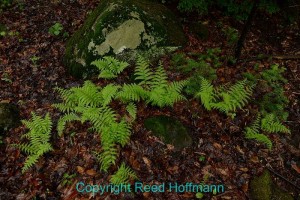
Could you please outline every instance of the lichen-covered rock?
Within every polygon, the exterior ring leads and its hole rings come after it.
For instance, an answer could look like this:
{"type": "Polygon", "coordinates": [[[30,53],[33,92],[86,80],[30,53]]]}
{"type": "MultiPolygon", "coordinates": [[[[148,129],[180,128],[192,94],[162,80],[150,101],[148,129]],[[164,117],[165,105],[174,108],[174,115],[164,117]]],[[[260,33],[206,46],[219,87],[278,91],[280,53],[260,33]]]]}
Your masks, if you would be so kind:
{"type": "Polygon", "coordinates": [[[250,195],[251,199],[256,200],[293,200],[293,197],[289,194],[281,189],[276,185],[273,182],[271,178],[270,174],[268,170],[265,170],[262,175],[253,179],[250,184],[250,195]]]}
{"type": "Polygon", "coordinates": [[[3,130],[8,130],[6,129],[12,128],[16,126],[20,123],[19,115],[19,111],[17,107],[11,104],[5,103],[0,103],[0,135],[3,130]]]}
{"type": "Polygon", "coordinates": [[[106,55],[117,55],[121,54],[125,51],[145,51],[155,47],[178,46],[183,46],[186,42],[186,38],[179,23],[174,15],[163,5],[145,0],[103,0],[94,11],[90,14],[81,28],[68,40],[65,53],[64,62],[70,73],[76,77],[80,77],[85,73],[91,72],[93,68],[89,63],[106,55]]]}
{"type": "Polygon", "coordinates": [[[144,121],[144,124],[147,129],[152,131],[153,134],[158,137],[161,138],[164,143],[174,145],[175,149],[178,150],[182,149],[182,148],[190,146],[192,144],[192,140],[190,136],[189,135],[188,130],[182,123],[175,119],[167,116],[161,116],[163,115],[159,116],[151,117],[144,121]]]}

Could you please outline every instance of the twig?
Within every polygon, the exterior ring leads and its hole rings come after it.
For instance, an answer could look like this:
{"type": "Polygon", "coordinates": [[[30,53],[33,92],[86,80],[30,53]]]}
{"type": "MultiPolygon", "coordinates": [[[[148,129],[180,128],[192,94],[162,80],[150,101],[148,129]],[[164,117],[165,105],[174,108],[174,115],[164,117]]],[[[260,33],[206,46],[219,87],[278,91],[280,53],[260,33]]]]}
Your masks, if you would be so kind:
{"type": "Polygon", "coordinates": [[[242,62],[246,62],[258,60],[270,59],[287,60],[295,60],[300,59],[300,55],[261,55],[259,56],[258,56],[246,59],[241,59],[238,61],[242,62]]]}
{"type": "Polygon", "coordinates": [[[281,175],[273,170],[270,164],[268,163],[266,166],[268,170],[277,176],[284,180],[292,185],[297,189],[300,191],[300,187],[298,186],[294,183],[290,181],[286,178],[281,175]]]}

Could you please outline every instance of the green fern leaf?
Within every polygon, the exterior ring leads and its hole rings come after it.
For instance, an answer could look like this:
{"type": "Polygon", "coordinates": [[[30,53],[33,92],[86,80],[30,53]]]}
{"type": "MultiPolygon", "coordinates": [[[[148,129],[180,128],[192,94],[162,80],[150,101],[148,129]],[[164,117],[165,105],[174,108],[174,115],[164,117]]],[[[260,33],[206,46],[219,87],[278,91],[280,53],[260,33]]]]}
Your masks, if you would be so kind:
{"type": "Polygon", "coordinates": [[[139,100],[144,99],[147,93],[144,90],[140,85],[132,84],[126,85],[128,84],[124,84],[120,92],[117,94],[117,98],[124,102],[137,101],[141,101],[139,100]]]}
{"type": "Polygon", "coordinates": [[[132,102],[131,102],[126,106],[126,110],[129,114],[133,121],[136,119],[137,113],[137,109],[136,105],[132,102]]]}
{"type": "Polygon", "coordinates": [[[117,157],[117,150],[116,145],[112,143],[107,143],[109,144],[103,144],[102,148],[103,152],[101,153],[99,157],[100,163],[100,169],[106,172],[111,165],[115,164],[117,157]]]}
{"type": "Polygon", "coordinates": [[[157,88],[166,87],[168,82],[167,81],[167,75],[163,67],[161,62],[160,61],[159,65],[154,74],[151,82],[151,88],[153,89],[157,88]]]}
{"type": "Polygon", "coordinates": [[[136,66],[134,75],[136,76],[135,80],[140,81],[139,84],[140,85],[150,85],[153,77],[153,74],[149,68],[149,64],[142,56],[138,55],[137,62],[137,68],[136,66]]]}
{"type": "Polygon", "coordinates": [[[80,121],[80,117],[76,114],[74,113],[70,113],[68,114],[67,114],[62,117],[58,120],[57,127],[58,135],[61,136],[62,136],[63,131],[65,128],[65,126],[67,122],[76,121],[80,121]]]}
{"type": "Polygon", "coordinates": [[[258,141],[259,142],[263,143],[270,149],[272,149],[272,143],[271,141],[266,135],[262,134],[259,133],[260,125],[260,123],[261,117],[259,113],[257,117],[255,120],[251,125],[252,126],[246,127],[244,132],[245,134],[245,138],[250,139],[254,139],[258,141]]]}
{"type": "Polygon", "coordinates": [[[112,176],[110,180],[111,183],[117,185],[121,184],[125,184],[129,182],[130,179],[136,179],[137,177],[133,170],[132,170],[128,167],[126,167],[124,163],[122,163],[117,172],[113,175],[112,176]]]}
{"type": "Polygon", "coordinates": [[[18,148],[22,151],[28,154],[28,158],[26,160],[22,169],[22,173],[23,173],[35,164],[40,156],[52,150],[52,147],[50,143],[49,143],[52,126],[52,122],[49,113],[46,114],[44,118],[43,118],[39,116],[34,113],[32,113],[32,119],[30,120],[22,120],[22,122],[29,130],[29,132],[23,135],[21,138],[27,138],[29,141],[29,143],[14,144],[13,146],[17,147],[18,148]]]}
{"type": "Polygon", "coordinates": [[[279,132],[286,133],[291,133],[289,129],[284,126],[283,124],[276,120],[274,114],[267,114],[261,121],[261,126],[262,130],[267,131],[265,132],[275,133],[279,132]]]}
{"type": "Polygon", "coordinates": [[[196,97],[199,97],[203,105],[207,110],[211,110],[213,101],[214,101],[214,90],[213,86],[209,81],[202,77],[201,78],[201,85],[200,90],[196,95],[196,97]]]}
{"type": "Polygon", "coordinates": [[[109,104],[111,102],[118,92],[118,91],[120,88],[121,87],[113,84],[110,84],[106,86],[101,90],[101,92],[103,100],[102,105],[105,106],[109,104]]]}
{"type": "Polygon", "coordinates": [[[118,61],[118,60],[112,57],[106,56],[108,57],[103,57],[103,59],[96,60],[91,63],[91,64],[96,66],[100,71],[98,78],[104,78],[109,79],[117,77],[117,75],[121,73],[129,64],[125,62],[118,61]]]}

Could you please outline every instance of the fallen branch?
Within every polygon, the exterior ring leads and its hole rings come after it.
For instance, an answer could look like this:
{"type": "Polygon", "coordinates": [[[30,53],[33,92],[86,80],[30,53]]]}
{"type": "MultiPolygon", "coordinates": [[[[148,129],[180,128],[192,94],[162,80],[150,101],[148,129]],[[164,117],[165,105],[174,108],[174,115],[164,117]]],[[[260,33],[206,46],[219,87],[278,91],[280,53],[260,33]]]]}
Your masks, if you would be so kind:
{"type": "Polygon", "coordinates": [[[273,170],[272,166],[268,163],[266,166],[267,169],[274,174],[284,180],[292,185],[297,189],[300,191],[300,187],[298,186],[294,183],[289,180],[273,170]]]}
{"type": "Polygon", "coordinates": [[[295,60],[300,59],[300,55],[258,55],[260,56],[253,57],[246,59],[239,59],[239,62],[248,62],[258,60],[270,59],[287,60],[295,60]]]}

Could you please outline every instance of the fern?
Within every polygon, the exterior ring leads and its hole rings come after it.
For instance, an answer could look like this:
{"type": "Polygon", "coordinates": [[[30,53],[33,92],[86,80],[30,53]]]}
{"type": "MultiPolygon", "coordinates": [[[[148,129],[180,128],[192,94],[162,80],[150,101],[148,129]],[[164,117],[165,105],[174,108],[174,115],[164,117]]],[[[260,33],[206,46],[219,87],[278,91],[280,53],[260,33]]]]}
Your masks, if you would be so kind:
{"type": "Polygon", "coordinates": [[[290,130],[288,129],[284,126],[278,121],[276,121],[275,117],[273,114],[269,114],[264,117],[261,120],[260,113],[257,118],[253,123],[251,126],[245,128],[245,134],[246,138],[251,139],[255,139],[260,142],[265,143],[268,147],[270,150],[272,147],[272,143],[269,138],[265,135],[263,134],[259,134],[259,130],[261,129],[263,131],[270,133],[278,133],[276,132],[290,133],[290,130]]]}
{"type": "Polygon", "coordinates": [[[103,57],[103,59],[96,60],[91,63],[93,65],[97,67],[100,71],[98,78],[104,78],[109,79],[117,77],[117,75],[121,73],[129,64],[125,62],[118,61],[118,60],[112,57],[110,57],[106,56],[108,57],[103,57]]]}
{"type": "MultiPolygon", "coordinates": [[[[135,101],[142,99],[146,100],[147,103],[151,103],[151,105],[156,106],[162,107],[167,106],[172,106],[175,102],[186,99],[180,94],[184,87],[187,83],[187,81],[183,81],[175,82],[168,83],[167,79],[167,75],[160,61],[158,68],[153,72],[149,69],[149,63],[145,61],[145,59],[139,56],[138,58],[137,65],[135,72],[136,79],[135,80],[139,81],[139,88],[140,92],[138,93],[131,90],[125,91],[126,88],[123,89],[124,93],[122,93],[123,97],[128,101],[130,100],[135,101]]],[[[137,87],[136,85],[132,84],[131,87],[137,87]]]]}
{"type": "Polygon", "coordinates": [[[115,84],[110,84],[106,86],[101,90],[102,97],[103,101],[102,99],[102,105],[108,105],[113,99],[117,94],[119,89],[120,89],[120,86],[114,85],[115,84]]]}
{"type": "Polygon", "coordinates": [[[151,103],[151,105],[162,107],[167,106],[171,106],[176,102],[183,100],[185,100],[185,97],[182,95],[180,93],[185,85],[186,85],[187,81],[181,81],[179,82],[173,82],[167,85],[159,86],[156,87],[152,89],[152,90],[148,92],[148,98],[146,102],[149,103],[151,103]]]}
{"type": "Polygon", "coordinates": [[[118,154],[117,143],[124,147],[129,140],[131,132],[130,127],[124,120],[118,121],[116,112],[108,106],[113,99],[117,98],[122,91],[118,91],[122,88],[117,85],[111,84],[107,85],[103,88],[99,87],[87,80],[82,87],[69,88],[69,90],[57,89],[65,102],[53,105],[66,113],[58,121],[57,129],[60,136],[62,134],[67,122],[70,122],[76,120],[82,123],[87,122],[92,125],[92,129],[101,135],[102,152],[99,157],[100,167],[102,170],[107,171],[110,166],[115,163],[118,154]]]}
{"type": "Polygon", "coordinates": [[[59,136],[63,136],[62,135],[65,128],[66,123],[69,122],[78,120],[79,122],[80,118],[77,114],[73,113],[70,113],[65,115],[59,119],[57,125],[57,129],[59,136]]]}
{"type": "Polygon", "coordinates": [[[126,108],[126,109],[133,121],[136,119],[137,113],[137,108],[135,104],[131,102],[131,103],[128,104],[126,108]]]}
{"type": "Polygon", "coordinates": [[[117,98],[124,102],[128,102],[133,101],[137,102],[145,98],[147,94],[145,90],[144,90],[142,86],[134,84],[124,84],[122,88],[118,94],[117,93],[117,98]]]}
{"type": "Polygon", "coordinates": [[[272,149],[272,143],[271,141],[266,135],[262,134],[259,133],[260,127],[260,122],[261,118],[260,113],[250,127],[246,127],[244,132],[247,139],[254,139],[258,141],[259,142],[266,144],[269,149],[272,149]]]}
{"type": "Polygon", "coordinates": [[[168,82],[167,81],[167,75],[163,67],[161,62],[160,62],[158,67],[153,75],[150,85],[151,87],[151,89],[160,88],[166,87],[168,82]]]}
{"type": "Polygon", "coordinates": [[[218,94],[216,94],[218,97],[222,99],[222,101],[215,103],[212,104],[212,107],[217,109],[227,114],[232,111],[235,113],[236,109],[240,109],[247,103],[251,96],[253,91],[253,87],[247,87],[247,83],[246,80],[244,80],[238,82],[234,85],[229,88],[227,92],[222,92],[218,94]]]}
{"type": "Polygon", "coordinates": [[[283,125],[283,124],[276,120],[274,115],[272,114],[267,114],[261,121],[261,126],[262,130],[272,133],[282,132],[283,133],[290,133],[290,130],[283,125]]]}
{"type": "Polygon", "coordinates": [[[137,67],[135,69],[135,76],[136,76],[135,80],[138,81],[139,81],[139,85],[150,85],[151,81],[152,81],[153,73],[149,68],[149,64],[142,56],[138,55],[137,60],[137,67]]]}
{"type": "Polygon", "coordinates": [[[32,120],[27,121],[22,119],[22,123],[29,129],[29,132],[23,135],[22,138],[27,138],[29,141],[29,143],[14,144],[13,147],[14,146],[25,152],[28,156],[26,160],[22,169],[22,173],[23,173],[33,166],[38,160],[42,155],[52,150],[52,147],[50,143],[49,143],[51,135],[52,123],[49,113],[48,112],[44,118],[44,120],[42,117],[38,116],[34,113],[32,113],[32,120]]]}
{"type": "Polygon", "coordinates": [[[137,177],[135,173],[128,167],[126,167],[124,163],[122,163],[117,172],[113,175],[112,176],[110,180],[111,183],[116,185],[128,183],[130,179],[136,179],[137,177]]]}
{"type": "Polygon", "coordinates": [[[102,150],[104,151],[100,154],[98,160],[99,158],[100,164],[100,169],[106,172],[111,165],[115,164],[117,157],[118,154],[116,144],[112,143],[105,143],[102,146],[102,150]]]}
{"type": "Polygon", "coordinates": [[[200,99],[203,105],[207,110],[211,110],[212,108],[217,109],[222,112],[223,112],[228,115],[232,113],[230,112],[234,112],[238,109],[241,109],[247,103],[251,96],[253,91],[253,86],[248,87],[247,84],[246,80],[240,81],[228,88],[225,87],[221,88],[214,88],[210,82],[204,78],[202,76],[201,81],[200,91],[194,95],[200,99]]]}
{"type": "Polygon", "coordinates": [[[203,105],[207,110],[211,110],[212,106],[212,101],[213,103],[215,99],[214,96],[214,89],[210,82],[204,78],[202,76],[201,78],[201,85],[200,90],[195,96],[200,98],[201,101],[203,105]]]}

